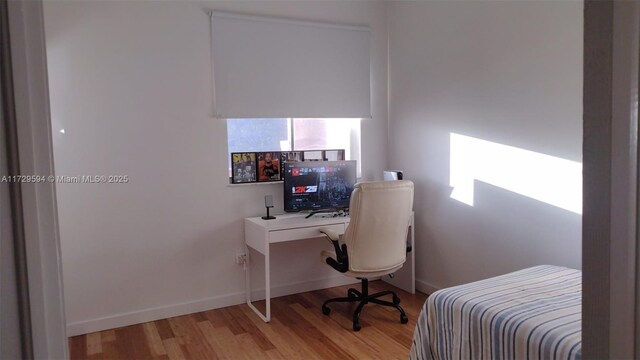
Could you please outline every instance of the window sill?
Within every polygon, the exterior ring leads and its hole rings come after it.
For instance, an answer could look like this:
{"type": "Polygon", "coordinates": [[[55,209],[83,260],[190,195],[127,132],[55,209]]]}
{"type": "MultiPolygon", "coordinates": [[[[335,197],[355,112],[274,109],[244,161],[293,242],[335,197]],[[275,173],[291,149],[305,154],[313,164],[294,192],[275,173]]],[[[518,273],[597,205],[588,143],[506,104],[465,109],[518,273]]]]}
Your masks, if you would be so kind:
{"type": "Polygon", "coordinates": [[[283,186],[281,185],[285,182],[283,181],[273,181],[269,182],[260,182],[240,183],[230,183],[226,185],[229,187],[247,186],[260,185],[272,185],[277,184],[283,186]]]}

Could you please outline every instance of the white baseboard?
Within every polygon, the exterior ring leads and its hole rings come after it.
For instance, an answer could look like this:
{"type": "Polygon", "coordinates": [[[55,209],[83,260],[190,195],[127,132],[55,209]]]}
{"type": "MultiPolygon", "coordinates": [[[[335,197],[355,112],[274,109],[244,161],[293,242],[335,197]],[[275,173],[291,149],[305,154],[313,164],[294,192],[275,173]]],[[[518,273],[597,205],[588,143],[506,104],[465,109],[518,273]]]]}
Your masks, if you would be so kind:
{"type": "Polygon", "coordinates": [[[440,289],[442,287],[435,286],[422,280],[416,279],[416,290],[417,290],[424,293],[429,295],[436,291],[440,289]]]}
{"type": "MultiPolygon", "coordinates": [[[[238,292],[229,294],[217,296],[199,300],[165,306],[129,312],[93,319],[80,321],[67,324],[67,336],[74,336],[141,323],[204,311],[245,303],[245,292],[238,292]]],[[[333,277],[280,285],[272,287],[272,297],[276,297],[349,284],[358,283],[357,279],[344,276],[333,277]]],[[[254,293],[264,293],[257,289],[254,293]]]]}
{"type": "MultiPolygon", "coordinates": [[[[345,285],[359,283],[358,279],[345,276],[334,276],[336,277],[325,278],[308,281],[292,283],[271,287],[271,294],[272,298],[311,291],[345,285]]],[[[252,291],[252,294],[262,294],[262,296],[255,297],[252,295],[252,300],[257,299],[264,299],[264,288],[252,291]]],[[[243,297],[242,302],[244,302],[244,292],[242,292],[243,297]]]]}

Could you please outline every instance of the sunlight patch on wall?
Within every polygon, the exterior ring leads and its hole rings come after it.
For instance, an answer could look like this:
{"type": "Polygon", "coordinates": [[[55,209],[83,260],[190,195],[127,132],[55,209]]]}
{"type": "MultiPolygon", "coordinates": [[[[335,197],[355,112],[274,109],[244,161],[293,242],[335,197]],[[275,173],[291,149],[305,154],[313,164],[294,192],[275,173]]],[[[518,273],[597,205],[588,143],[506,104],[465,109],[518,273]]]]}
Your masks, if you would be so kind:
{"type": "Polygon", "coordinates": [[[450,197],[471,206],[474,205],[474,184],[477,180],[578,214],[582,214],[582,167],[581,163],[497,143],[457,134],[450,133],[450,186],[454,188],[450,197]]]}

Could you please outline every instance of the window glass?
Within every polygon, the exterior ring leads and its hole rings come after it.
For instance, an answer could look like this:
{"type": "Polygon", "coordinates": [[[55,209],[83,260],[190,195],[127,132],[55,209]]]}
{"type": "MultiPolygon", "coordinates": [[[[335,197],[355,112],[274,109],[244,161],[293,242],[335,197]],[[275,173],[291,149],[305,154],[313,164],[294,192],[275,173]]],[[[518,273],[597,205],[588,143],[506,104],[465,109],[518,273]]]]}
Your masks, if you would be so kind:
{"type": "Polygon", "coordinates": [[[294,150],[309,150],[332,149],[345,149],[345,158],[359,160],[360,119],[329,119],[325,118],[317,119],[309,119],[295,118],[293,121],[293,144],[294,150]]]}
{"type": "Polygon", "coordinates": [[[252,151],[271,151],[290,150],[281,148],[281,143],[289,141],[288,123],[288,119],[284,118],[270,118],[268,119],[228,119],[227,123],[228,141],[229,153],[233,152],[252,151]]]}
{"type": "Polygon", "coordinates": [[[263,119],[227,119],[228,157],[229,176],[231,176],[231,152],[255,152],[341,149],[345,149],[345,160],[358,160],[358,176],[360,176],[360,119],[338,119],[278,118],[267,118],[263,119]]]}
{"type": "Polygon", "coordinates": [[[283,151],[290,150],[289,130],[288,119],[284,118],[269,118],[265,119],[227,119],[228,156],[227,157],[229,170],[231,166],[230,154],[233,152],[260,151],[283,151]]]}

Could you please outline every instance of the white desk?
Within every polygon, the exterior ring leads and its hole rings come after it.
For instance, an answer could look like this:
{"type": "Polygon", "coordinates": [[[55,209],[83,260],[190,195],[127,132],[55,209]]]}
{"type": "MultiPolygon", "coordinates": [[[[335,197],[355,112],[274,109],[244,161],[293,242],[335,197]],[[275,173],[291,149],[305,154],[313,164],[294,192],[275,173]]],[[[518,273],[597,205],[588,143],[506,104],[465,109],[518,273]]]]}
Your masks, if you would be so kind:
{"type": "MultiPolygon", "coordinates": [[[[270,322],[271,316],[270,301],[271,297],[270,264],[270,245],[275,243],[325,237],[320,233],[319,228],[328,228],[342,235],[350,221],[350,217],[322,217],[321,213],[305,220],[306,214],[281,214],[274,220],[264,220],[259,217],[245,218],[245,241],[247,258],[250,262],[249,247],[264,256],[264,263],[266,315],[261,313],[251,302],[251,266],[246,266],[246,301],[248,306],[266,322],[270,322]]],[[[407,260],[402,268],[396,272],[394,279],[384,276],[383,280],[408,292],[415,293],[415,274],[414,255],[415,251],[411,251],[407,256],[407,260]]],[[[410,240],[412,249],[415,249],[414,217],[412,213],[410,227],[410,240]]],[[[317,256],[313,256],[309,261],[317,261],[317,256]]]]}

